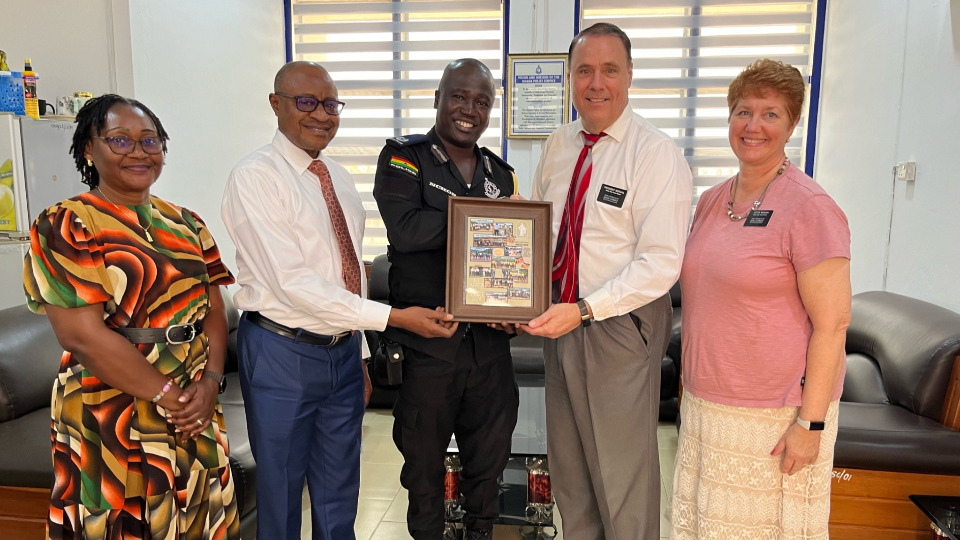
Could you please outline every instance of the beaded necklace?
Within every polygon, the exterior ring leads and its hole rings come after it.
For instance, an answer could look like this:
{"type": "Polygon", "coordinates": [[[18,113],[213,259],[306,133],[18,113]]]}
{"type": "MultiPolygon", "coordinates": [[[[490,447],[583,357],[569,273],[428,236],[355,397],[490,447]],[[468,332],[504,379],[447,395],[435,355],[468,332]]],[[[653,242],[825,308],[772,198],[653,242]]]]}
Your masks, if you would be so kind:
{"type": "Polygon", "coordinates": [[[727,210],[728,216],[731,221],[739,221],[748,215],[753,211],[758,209],[762,202],[767,191],[770,186],[785,170],[789,165],[789,159],[785,158],[783,163],[775,175],[766,185],[758,197],[754,202],[751,209],[745,214],[737,215],[733,213],[733,209],[736,192],[738,188],[739,178],[739,171],[733,183],[730,199],[727,204],[727,210]]]}

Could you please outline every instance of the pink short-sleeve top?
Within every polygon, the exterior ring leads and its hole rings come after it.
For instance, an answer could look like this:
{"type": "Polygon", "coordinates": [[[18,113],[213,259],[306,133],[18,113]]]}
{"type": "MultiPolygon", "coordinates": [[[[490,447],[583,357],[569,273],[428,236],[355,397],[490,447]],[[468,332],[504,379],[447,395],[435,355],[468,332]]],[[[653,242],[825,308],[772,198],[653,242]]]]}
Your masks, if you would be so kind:
{"type": "MultiPolygon", "coordinates": [[[[759,209],[772,212],[764,226],[750,226],[746,220],[732,221],[727,214],[732,178],[706,191],[700,198],[687,244],[681,272],[682,305],[682,368],[684,389],[703,399],[727,405],[762,408],[800,405],[807,350],[812,328],[798,290],[797,273],[832,257],[850,258],[850,233],[846,216],[828,194],[808,176],[791,164],[769,187],[759,209]]],[[[743,215],[752,207],[752,201],[733,207],[734,214],[743,215]]],[[[842,391],[842,373],[832,399],[838,399],[842,391]]]]}

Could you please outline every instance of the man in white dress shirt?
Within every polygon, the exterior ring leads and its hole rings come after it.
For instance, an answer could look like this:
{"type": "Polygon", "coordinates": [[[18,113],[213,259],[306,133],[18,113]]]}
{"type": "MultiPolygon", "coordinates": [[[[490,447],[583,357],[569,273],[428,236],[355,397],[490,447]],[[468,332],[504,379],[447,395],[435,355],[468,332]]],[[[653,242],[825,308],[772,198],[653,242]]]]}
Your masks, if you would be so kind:
{"type": "Polygon", "coordinates": [[[581,118],[560,128],[546,140],[533,184],[533,199],[553,202],[553,306],[523,328],[528,332],[550,338],[545,343],[545,366],[548,445],[553,493],[563,520],[565,538],[623,540],[659,538],[660,485],[656,431],[659,400],[660,364],[670,335],[671,307],[668,292],[679,274],[691,208],[692,180],[690,170],[674,142],[629,108],[628,95],[633,73],[629,38],[616,26],[600,22],[575,36],[568,54],[573,101],[581,118]]]}
{"type": "Polygon", "coordinates": [[[346,169],[321,153],[337,133],[342,107],[334,82],[320,64],[292,61],[278,70],[269,102],[278,119],[278,130],[272,142],[241,160],[230,173],[222,204],[222,218],[237,249],[237,275],[241,289],[233,298],[243,313],[238,332],[241,383],[252,450],[258,466],[257,506],[258,532],[267,538],[300,539],[302,490],[306,480],[310,493],[313,539],[352,539],[358,501],[361,424],[369,382],[360,358],[369,354],[360,329],[383,330],[388,323],[428,337],[450,337],[453,332],[449,314],[420,307],[398,309],[366,299],[366,284],[360,258],[365,212],[352,178],[346,169]]]}

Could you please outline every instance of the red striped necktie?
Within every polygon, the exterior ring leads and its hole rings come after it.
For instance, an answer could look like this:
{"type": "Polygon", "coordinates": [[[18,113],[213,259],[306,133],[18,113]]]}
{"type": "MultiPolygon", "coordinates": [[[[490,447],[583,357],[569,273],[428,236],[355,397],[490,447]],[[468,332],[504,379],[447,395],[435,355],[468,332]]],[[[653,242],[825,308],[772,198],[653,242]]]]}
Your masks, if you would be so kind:
{"type": "Polygon", "coordinates": [[[575,303],[579,298],[578,266],[580,242],[583,222],[585,195],[589,187],[592,165],[591,148],[605,133],[597,135],[583,132],[584,145],[578,158],[569,189],[560,226],[552,268],[552,303],[575,303]]]}
{"type": "Polygon", "coordinates": [[[360,271],[359,262],[342,209],[336,194],[328,168],[321,160],[314,160],[307,169],[318,176],[323,194],[337,239],[341,257],[342,273],[346,289],[355,294],[359,295],[361,290],[360,271]]]}

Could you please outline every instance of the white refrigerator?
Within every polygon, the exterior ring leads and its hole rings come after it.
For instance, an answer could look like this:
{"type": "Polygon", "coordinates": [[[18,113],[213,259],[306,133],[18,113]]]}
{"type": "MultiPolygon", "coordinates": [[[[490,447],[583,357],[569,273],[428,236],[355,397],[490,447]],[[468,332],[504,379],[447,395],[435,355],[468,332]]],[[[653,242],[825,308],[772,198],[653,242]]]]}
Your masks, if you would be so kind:
{"type": "Polygon", "coordinates": [[[69,152],[75,128],[74,120],[52,119],[37,119],[0,112],[0,239],[21,240],[25,238],[34,219],[45,208],[61,200],[70,198],[89,189],[81,181],[81,177],[69,152]]]}

